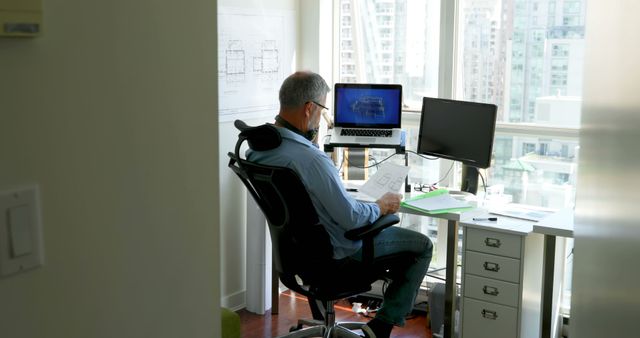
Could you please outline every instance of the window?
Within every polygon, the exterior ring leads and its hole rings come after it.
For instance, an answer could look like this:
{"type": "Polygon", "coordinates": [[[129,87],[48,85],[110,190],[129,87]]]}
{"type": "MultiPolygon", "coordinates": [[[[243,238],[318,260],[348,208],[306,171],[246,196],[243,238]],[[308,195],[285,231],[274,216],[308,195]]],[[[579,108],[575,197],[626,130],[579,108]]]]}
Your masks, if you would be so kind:
{"type": "Polygon", "coordinates": [[[575,165],[575,150],[578,146],[577,129],[580,117],[580,96],[582,85],[582,73],[568,69],[582,69],[582,58],[584,43],[584,14],[581,10],[585,4],[585,0],[560,1],[552,0],[514,0],[500,1],[460,0],[459,32],[458,59],[465,59],[470,52],[479,56],[481,70],[464,63],[456,75],[456,88],[476,88],[479,93],[494,88],[493,96],[473,96],[474,90],[456,90],[455,98],[467,100],[479,100],[499,105],[499,122],[494,147],[494,163],[488,171],[489,185],[504,185],[506,194],[515,202],[548,207],[561,208],[573,202],[572,188],[566,190],[566,185],[571,183],[575,165]],[[495,27],[495,53],[467,47],[491,37],[481,33],[495,27]],[[559,134],[555,135],[546,128],[554,126],[571,135],[568,139],[559,134]],[[468,14],[479,12],[484,13],[484,21],[468,14]],[[495,151],[499,138],[501,142],[500,152],[495,151]],[[493,77],[481,77],[476,74],[493,74],[493,77]],[[526,123],[527,127],[516,127],[521,123],[526,123]],[[547,190],[539,191],[543,185],[547,190]]]}
{"type": "Polygon", "coordinates": [[[532,143],[523,143],[522,148],[522,155],[527,155],[533,153],[535,153],[536,147],[536,145],[532,143]]]}
{"type": "Polygon", "coordinates": [[[341,44],[342,50],[347,51],[351,51],[353,46],[353,44],[351,40],[342,40],[341,44]]]}
{"type": "Polygon", "coordinates": [[[340,38],[338,56],[338,69],[344,70],[343,64],[355,65],[349,72],[341,71],[335,81],[348,81],[403,84],[404,104],[414,108],[420,107],[423,96],[437,96],[439,39],[439,0],[404,1],[358,0],[340,0],[339,26],[356,25],[347,37],[343,30],[340,38]],[[350,10],[343,10],[348,3],[350,10]]]}
{"type": "MultiPolygon", "coordinates": [[[[573,186],[581,102],[584,41],[584,10],[587,0],[458,0],[458,19],[440,10],[441,3],[449,4],[448,0],[340,0],[337,27],[351,27],[348,31],[338,30],[336,81],[353,82],[403,83],[404,103],[407,109],[403,116],[403,127],[408,133],[408,148],[417,137],[422,96],[438,96],[450,92],[445,88],[439,88],[439,74],[447,79],[453,79],[451,97],[457,99],[493,103],[499,107],[492,167],[485,171],[488,185],[505,186],[504,193],[515,202],[548,207],[561,208],[573,202],[573,186]],[[457,32],[455,49],[440,39],[440,29],[457,32]],[[458,50],[452,57],[455,67],[438,59],[442,50],[458,50]]],[[[440,179],[449,166],[429,164],[425,172],[411,174],[421,179],[440,179]]]]}
{"type": "Polygon", "coordinates": [[[582,6],[581,1],[564,1],[563,8],[564,12],[567,13],[571,13],[578,14],[581,12],[581,8],[582,6]]]}
{"type": "Polygon", "coordinates": [[[567,44],[554,44],[552,47],[552,56],[557,57],[567,57],[569,54],[569,45],[567,44]]]}
{"type": "Polygon", "coordinates": [[[580,24],[581,18],[577,15],[567,15],[563,17],[563,25],[568,26],[576,26],[580,24]]]}
{"type": "Polygon", "coordinates": [[[548,153],[549,147],[549,143],[545,143],[540,143],[539,151],[538,154],[542,156],[546,156],[548,153]]]}
{"type": "Polygon", "coordinates": [[[555,71],[556,72],[561,71],[565,71],[565,73],[568,69],[568,59],[552,59],[551,62],[551,71],[555,71]]]}
{"type": "Polygon", "coordinates": [[[344,15],[341,19],[342,25],[344,27],[351,27],[351,16],[344,15]]]}

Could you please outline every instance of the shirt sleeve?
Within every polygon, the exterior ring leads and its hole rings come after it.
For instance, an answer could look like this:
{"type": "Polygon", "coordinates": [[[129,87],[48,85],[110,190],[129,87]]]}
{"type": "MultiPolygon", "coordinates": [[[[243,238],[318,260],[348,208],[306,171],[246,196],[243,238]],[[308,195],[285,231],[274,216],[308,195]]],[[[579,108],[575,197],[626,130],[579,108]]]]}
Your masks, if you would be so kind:
{"type": "Polygon", "coordinates": [[[305,184],[310,194],[315,206],[324,210],[317,210],[319,215],[331,218],[334,224],[338,224],[345,231],[372,223],[379,218],[380,214],[379,206],[375,203],[370,203],[360,202],[354,199],[346,190],[339,176],[338,171],[328,157],[322,152],[322,156],[318,156],[314,158],[306,169],[305,184]]]}

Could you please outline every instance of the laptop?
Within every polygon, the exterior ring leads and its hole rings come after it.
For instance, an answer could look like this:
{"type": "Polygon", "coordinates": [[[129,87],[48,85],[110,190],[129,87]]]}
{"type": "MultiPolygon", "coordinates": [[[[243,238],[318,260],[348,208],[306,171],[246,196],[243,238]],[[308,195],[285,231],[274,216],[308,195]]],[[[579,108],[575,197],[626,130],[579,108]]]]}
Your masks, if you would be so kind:
{"type": "Polygon", "coordinates": [[[402,86],[397,84],[372,84],[336,83],[334,90],[334,126],[329,143],[333,145],[386,146],[397,146],[402,144],[401,116],[402,96],[402,86]]]}

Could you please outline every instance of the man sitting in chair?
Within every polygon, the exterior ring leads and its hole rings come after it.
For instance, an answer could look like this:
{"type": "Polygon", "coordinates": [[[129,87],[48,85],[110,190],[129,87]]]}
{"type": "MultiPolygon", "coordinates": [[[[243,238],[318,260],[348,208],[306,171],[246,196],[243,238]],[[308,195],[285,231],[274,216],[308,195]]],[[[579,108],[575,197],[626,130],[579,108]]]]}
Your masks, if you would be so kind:
{"type": "MultiPolygon", "coordinates": [[[[321,76],[311,72],[296,72],[284,80],[279,92],[280,110],[274,121],[282,137],[282,144],[276,149],[264,151],[248,151],[247,159],[261,164],[291,168],[299,175],[310,196],[319,218],[329,235],[334,249],[334,259],[340,259],[348,257],[361,260],[361,241],[352,241],[344,237],[345,231],[372,223],[382,215],[398,212],[402,194],[387,193],[374,203],[366,203],[357,201],[347,193],[332,161],[315,143],[320,122],[322,110],[326,108],[326,97],[330,89],[321,76]]],[[[364,326],[363,330],[365,337],[388,338],[394,325],[404,326],[405,316],[411,312],[418,289],[425,275],[432,256],[432,244],[428,237],[420,233],[399,227],[392,226],[384,230],[374,239],[375,257],[401,252],[415,252],[415,259],[404,272],[404,278],[392,281],[386,290],[382,305],[375,317],[364,326]]]]}

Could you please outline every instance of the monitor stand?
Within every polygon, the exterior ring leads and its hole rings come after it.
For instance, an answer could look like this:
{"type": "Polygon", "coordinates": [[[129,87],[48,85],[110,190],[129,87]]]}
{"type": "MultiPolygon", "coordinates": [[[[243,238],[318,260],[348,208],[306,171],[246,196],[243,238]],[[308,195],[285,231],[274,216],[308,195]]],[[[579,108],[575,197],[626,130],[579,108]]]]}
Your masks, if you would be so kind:
{"type": "Polygon", "coordinates": [[[479,172],[478,168],[470,166],[463,164],[462,167],[462,172],[461,177],[462,175],[461,191],[470,193],[476,195],[478,187],[478,182],[479,172]]]}

